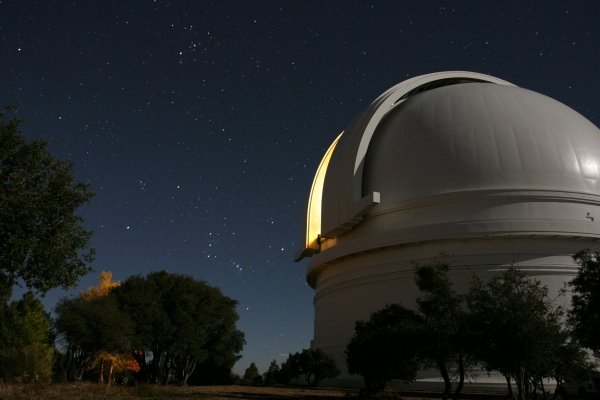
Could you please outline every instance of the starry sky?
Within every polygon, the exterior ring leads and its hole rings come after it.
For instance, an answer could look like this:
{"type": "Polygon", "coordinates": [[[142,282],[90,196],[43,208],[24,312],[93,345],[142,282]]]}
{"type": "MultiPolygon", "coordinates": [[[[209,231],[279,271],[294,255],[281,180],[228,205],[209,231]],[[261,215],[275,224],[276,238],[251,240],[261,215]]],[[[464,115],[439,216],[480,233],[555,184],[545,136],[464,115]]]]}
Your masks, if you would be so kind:
{"type": "Polygon", "coordinates": [[[271,360],[284,361],[287,354],[309,346],[313,330],[312,290],[305,282],[306,260],[295,264],[292,258],[302,239],[301,223],[313,174],[325,150],[356,114],[388,87],[415,75],[446,70],[467,70],[490,74],[555,98],[600,125],[600,2],[596,0],[400,1],[262,1],[72,0],[66,1],[0,0],[0,106],[17,103],[26,137],[45,139],[55,157],[72,161],[77,179],[89,183],[96,194],[91,204],[78,210],[94,234],[92,245],[97,251],[94,269],[74,290],[52,290],[43,300],[50,311],[60,297],[75,295],[97,282],[99,271],[111,270],[117,280],[162,269],[203,279],[239,301],[239,329],[245,332],[247,344],[235,370],[241,373],[253,360],[263,373],[271,360]]]}

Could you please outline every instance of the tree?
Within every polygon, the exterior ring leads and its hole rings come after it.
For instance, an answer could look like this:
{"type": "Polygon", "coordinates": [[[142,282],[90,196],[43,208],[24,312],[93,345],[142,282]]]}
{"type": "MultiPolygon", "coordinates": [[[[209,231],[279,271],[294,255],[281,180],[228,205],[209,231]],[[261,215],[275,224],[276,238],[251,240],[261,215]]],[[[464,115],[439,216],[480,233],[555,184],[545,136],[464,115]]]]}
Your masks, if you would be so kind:
{"type": "Polygon", "coordinates": [[[528,279],[525,274],[513,267],[487,282],[474,278],[470,292],[465,296],[456,294],[447,275],[448,265],[419,266],[416,270],[416,282],[422,294],[417,300],[419,313],[405,309],[400,304],[391,305],[372,314],[369,321],[356,323],[354,336],[347,347],[347,359],[349,372],[363,375],[368,394],[381,390],[390,379],[412,380],[421,365],[434,364],[438,366],[445,382],[443,397],[447,398],[451,389],[449,366],[457,366],[459,373],[459,383],[455,392],[455,399],[460,393],[464,379],[464,372],[467,362],[482,362],[487,369],[501,372],[507,380],[510,395],[519,399],[535,397],[538,389],[545,394],[544,378],[554,378],[558,383],[578,375],[589,366],[584,353],[576,341],[570,339],[561,322],[562,310],[555,308],[548,296],[548,289],[536,280],[528,279]],[[516,382],[517,394],[513,393],[512,382],[516,382]]]}
{"type": "Polygon", "coordinates": [[[453,397],[457,400],[464,386],[465,368],[468,358],[469,330],[467,326],[467,314],[464,297],[455,293],[448,275],[449,266],[444,264],[418,266],[416,270],[415,279],[421,295],[417,300],[418,309],[422,315],[427,329],[423,330],[426,338],[426,345],[420,351],[422,360],[428,360],[438,368],[444,381],[443,400],[448,398],[452,385],[449,372],[449,366],[455,366],[459,374],[459,381],[453,397]]]}
{"type": "Polygon", "coordinates": [[[55,323],[56,330],[65,348],[65,354],[61,368],[63,376],[66,381],[81,380],[85,372],[91,370],[102,354],[119,354],[132,349],[133,335],[133,325],[130,317],[121,311],[117,297],[110,294],[106,296],[91,298],[78,297],[71,299],[61,299],[57,305],[55,310],[57,317],[55,323]]]}
{"type": "Polygon", "coordinates": [[[18,280],[22,280],[27,287],[44,293],[51,288],[61,286],[66,288],[74,285],[79,277],[90,271],[90,264],[94,254],[92,249],[85,250],[92,233],[82,228],[82,218],[75,213],[77,209],[91,199],[92,193],[87,185],[73,180],[71,164],[55,159],[48,151],[44,141],[27,141],[21,136],[19,119],[6,120],[6,110],[0,113],[0,298],[8,298],[7,294],[18,280]]]}
{"type": "Polygon", "coordinates": [[[112,292],[118,297],[122,310],[131,317],[134,327],[133,355],[141,368],[139,377],[152,383],[167,384],[171,382],[186,384],[198,365],[208,363],[218,368],[225,367],[230,369],[239,358],[239,354],[245,342],[243,333],[234,328],[238,317],[235,309],[237,301],[223,295],[220,290],[188,276],[173,274],[162,271],[149,274],[146,278],[138,276],[130,277],[112,292]]]}
{"type": "MultiPolygon", "coordinates": [[[[555,393],[559,393],[564,388],[562,384],[568,381],[575,382],[585,381],[591,379],[598,374],[597,367],[590,359],[588,352],[573,338],[566,332],[562,332],[565,337],[562,345],[560,345],[557,351],[554,355],[555,358],[552,363],[553,369],[552,377],[556,382],[555,393]]],[[[563,394],[563,398],[569,397],[563,394]]]]}
{"type": "Polygon", "coordinates": [[[276,376],[276,382],[281,384],[288,385],[291,381],[293,379],[298,376],[298,374],[287,361],[283,362],[279,368],[279,372],[276,376]]]}
{"type": "Polygon", "coordinates": [[[291,354],[286,362],[286,369],[288,369],[293,377],[297,377],[303,375],[308,385],[315,388],[324,379],[337,377],[340,373],[335,361],[320,349],[316,348],[314,349],[304,349],[300,352],[291,354]]]}
{"type": "Polygon", "coordinates": [[[88,290],[79,295],[84,299],[92,299],[107,296],[112,290],[120,285],[120,282],[112,281],[112,272],[108,271],[102,271],[99,275],[99,282],[97,286],[88,288],[88,290]]]}
{"type": "MultiPolygon", "coordinates": [[[[108,370],[108,374],[106,381],[109,386],[113,383],[113,372],[121,373],[127,371],[140,371],[136,361],[131,356],[130,349],[121,349],[121,353],[115,353],[103,348],[94,361],[94,365],[98,370],[99,383],[105,382],[105,365],[108,370]]],[[[120,282],[112,281],[112,272],[108,271],[102,271],[99,275],[99,282],[97,286],[91,287],[86,291],[80,294],[81,298],[88,301],[108,296],[113,288],[120,286],[120,282]]]]}
{"type": "Polygon", "coordinates": [[[247,369],[246,369],[242,379],[245,384],[258,385],[262,384],[262,378],[255,363],[253,361],[247,369]]]}
{"type": "Polygon", "coordinates": [[[359,374],[363,376],[368,396],[384,389],[387,383],[393,379],[400,379],[406,381],[414,380],[420,365],[419,351],[425,346],[424,337],[425,327],[423,318],[415,312],[405,308],[398,304],[393,304],[371,314],[369,321],[357,321],[355,325],[355,334],[351,339],[346,350],[348,370],[352,374],[359,374]]]}
{"type": "Polygon", "coordinates": [[[570,284],[573,290],[572,303],[572,307],[568,315],[568,320],[572,328],[575,335],[585,347],[587,347],[593,351],[595,355],[600,357],[600,253],[587,250],[583,250],[574,255],[574,259],[580,266],[577,276],[573,280],[570,284]]]}
{"type": "Polygon", "coordinates": [[[277,383],[280,382],[280,378],[281,370],[280,366],[277,364],[276,360],[272,360],[272,361],[268,369],[264,374],[263,376],[263,380],[265,385],[272,385],[277,383]]]}
{"type": "Polygon", "coordinates": [[[556,364],[556,357],[565,341],[565,336],[561,323],[561,312],[553,306],[552,301],[548,299],[548,289],[537,280],[529,279],[515,267],[510,267],[505,272],[485,283],[476,278],[468,297],[468,302],[472,318],[470,326],[473,331],[472,339],[477,358],[482,361],[488,370],[496,370],[502,373],[506,379],[511,397],[521,399],[533,397],[538,388],[544,390],[542,378],[553,376],[556,364]],[[517,391],[516,396],[512,390],[511,381],[516,383],[517,391]]]}
{"type": "Polygon", "coordinates": [[[52,345],[51,321],[42,304],[30,291],[23,295],[21,300],[13,302],[9,305],[4,304],[0,306],[0,380],[8,380],[24,382],[50,382],[51,378],[54,352],[52,345]]]}
{"type": "Polygon", "coordinates": [[[113,382],[113,371],[122,372],[128,368],[136,370],[135,361],[130,356],[133,328],[131,319],[121,311],[116,296],[109,297],[111,290],[120,284],[112,280],[112,272],[101,271],[99,284],[81,293],[77,299],[62,299],[56,307],[57,316],[56,327],[66,347],[66,354],[61,358],[62,374],[66,380],[81,379],[85,373],[97,367],[99,381],[104,383],[105,367],[107,367],[108,375],[106,380],[109,385],[113,382]]]}

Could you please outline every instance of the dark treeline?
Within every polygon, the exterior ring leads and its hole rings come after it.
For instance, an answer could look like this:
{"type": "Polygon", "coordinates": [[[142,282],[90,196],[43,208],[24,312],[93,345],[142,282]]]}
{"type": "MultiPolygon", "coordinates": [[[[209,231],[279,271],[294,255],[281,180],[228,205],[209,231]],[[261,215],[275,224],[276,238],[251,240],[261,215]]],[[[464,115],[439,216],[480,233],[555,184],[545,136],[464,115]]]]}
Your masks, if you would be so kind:
{"type": "Polygon", "coordinates": [[[106,295],[84,296],[73,299],[63,299],[56,307],[56,330],[59,342],[65,349],[58,366],[61,375],[67,382],[84,378],[98,360],[105,360],[109,370],[120,360],[131,377],[138,381],[161,384],[178,383],[216,383],[209,380],[226,381],[229,377],[230,371],[244,345],[244,335],[234,327],[238,317],[235,308],[237,302],[223,295],[220,290],[187,276],[172,274],[163,271],[150,274],[146,277],[135,276],[109,291],[106,295]]]}
{"type": "Polygon", "coordinates": [[[143,277],[133,276],[120,285],[110,281],[110,274],[104,273],[100,285],[72,299],[62,299],[56,307],[56,319],[52,331],[52,322],[39,301],[30,292],[21,300],[3,306],[0,326],[0,379],[15,382],[47,382],[51,380],[69,382],[81,380],[95,380],[108,383],[146,382],[160,384],[196,384],[229,383],[231,379],[231,369],[237,360],[244,344],[244,335],[235,326],[238,316],[235,309],[237,302],[223,295],[220,290],[187,276],[158,272],[143,277]]]}
{"type": "Polygon", "coordinates": [[[505,377],[510,397],[518,400],[549,396],[550,391],[543,385],[547,378],[556,380],[556,393],[560,393],[564,381],[584,381],[598,376],[597,363],[591,354],[600,355],[600,266],[598,253],[583,251],[573,257],[581,266],[578,275],[572,283],[573,307],[569,312],[555,306],[545,286],[513,267],[486,282],[474,276],[469,292],[465,294],[456,293],[448,276],[449,265],[429,265],[417,267],[415,277],[421,295],[417,300],[417,311],[410,310],[399,304],[392,304],[372,314],[369,320],[356,322],[354,335],[346,350],[349,372],[363,376],[365,383],[365,394],[371,395],[384,389],[387,383],[393,379],[412,381],[421,369],[436,368],[444,381],[443,399],[449,398],[454,387],[454,399],[459,399],[470,368],[481,367],[488,371],[498,371],[505,377]]]}
{"type": "Polygon", "coordinates": [[[21,300],[8,303],[14,285],[19,284],[42,294],[55,287],[73,287],[79,278],[90,271],[95,251],[87,247],[92,234],[82,226],[83,220],[75,211],[94,197],[89,185],[74,180],[70,163],[56,159],[48,152],[46,142],[38,140],[27,141],[20,131],[21,119],[7,117],[17,111],[11,106],[0,111],[0,381],[49,381],[53,375],[67,381],[90,378],[96,373],[98,380],[112,382],[114,373],[127,375],[130,379],[163,384],[214,381],[228,374],[244,343],[244,335],[234,327],[238,317],[235,310],[236,302],[225,296],[217,289],[190,277],[159,272],[143,277],[132,277],[119,286],[106,281],[105,286],[74,299],[63,299],[56,308],[55,331],[42,305],[32,293],[27,293],[21,300]],[[59,350],[54,351],[55,334],[59,350]]]}
{"type": "Polygon", "coordinates": [[[299,379],[305,384],[312,387],[317,387],[325,379],[338,377],[340,371],[334,360],[328,355],[320,349],[316,348],[310,349],[303,349],[299,352],[293,353],[288,356],[287,360],[280,365],[273,359],[267,371],[261,375],[255,363],[252,362],[245,372],[243,376],[236,381],[237,384],[258,386],[265,385],[269,386],[276,385],[289,385],[292,380],[299,379]]]}
{"type": "Polygon", "coordinates": [[[55,287],[69,288],[75,285],[80,277],[90,271],[95,252],[87,246],[92,234],[82,226],[83,219],[75,213],[78,208],[90,201],[93,195],[88,185],[74,179],[70,162],[55,159],[48,151],[46,142],[39,140],[29,141],[24,138],[20,131],[21,119],[14,117],[16,111],[13,106],[0,110],[0,381],[49,381],[52,376],[52,367],[54,358],[52,323],[41,302],[30,292],[26,293],[21,300],[10,302],[13,287],[18,284],[42,294],[55,287]]]}

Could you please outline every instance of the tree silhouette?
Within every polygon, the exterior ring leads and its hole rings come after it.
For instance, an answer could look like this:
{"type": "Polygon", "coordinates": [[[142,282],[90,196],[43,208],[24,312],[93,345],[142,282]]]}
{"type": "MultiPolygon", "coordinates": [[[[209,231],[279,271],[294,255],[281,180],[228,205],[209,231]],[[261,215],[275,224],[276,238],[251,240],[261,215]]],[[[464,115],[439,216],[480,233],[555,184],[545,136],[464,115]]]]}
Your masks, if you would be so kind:
{"type": "Polygon", "coordinates": [[[594,351],[597,356],[600,356],[600,253],[586,250],[577,253],[574,257],[575,261],[581,266],[577,275],[570,284],[573,289],[572,306],[568,316],[569,322],[573,328],[574,333],[579,339],[583,345],[594,351]]]}
{"type": "Polygon", "coordinates": [[[9,299],[11,288],[19,278],[27,287],[44,293],[54,287],[69,287],[74,285],[79,277],[89,272],[94,252],[86,249],[92,233],[82,228],[82,218],[75,213],[77,209],[91,199],[92,193],[87,185],[73,180],[71,164],[55,159],[48,151],[44,141],[27,141],[21,136],[19,119],[6,120],[6,111],[0,111],[0,300],[9,299]]]}
{"type": "Polygon", "coordinates": [[[0,304],[0,381],[4,380],[26,382],[50,382],[51,378],[54,350],[52,346],[51,321],[42,304],[31,292],[26,292],[20,301],[14,301],[10,304],[0,304]]]}
{"type": "Polygon", "coordinates": [[[362,375],[365,382],[365,386],[368,396],[384,389],[387,383],[393,379],[408,381],[414,380],[421,364],[420,353],[425,345],[424,319],[417,313],[398,304],[391,304],[380,310],[372,313],[368,321],[357,321],[355,325],[355,334],[350,341],[346,350],[348,369],[350,373],[362,375]]]}

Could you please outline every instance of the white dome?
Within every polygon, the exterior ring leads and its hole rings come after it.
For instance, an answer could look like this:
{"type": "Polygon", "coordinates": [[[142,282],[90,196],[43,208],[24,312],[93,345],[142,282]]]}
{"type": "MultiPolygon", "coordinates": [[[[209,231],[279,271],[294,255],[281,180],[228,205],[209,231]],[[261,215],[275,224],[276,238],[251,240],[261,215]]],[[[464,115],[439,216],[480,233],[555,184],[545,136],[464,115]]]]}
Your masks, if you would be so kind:
{"type": "Polygon", "coordinates": [[[409,201],[429,196],[467,191],[546,190],[600,195],[600,131],[584,117],[561,103],[534,92],[516,87],[489,83],[464,83],[433,89],[413,96],[390,112],[379,125],[369,146],[363,173],[363,193],[375,191],[381,192],[381,208],[390,209],[409,201]]]}
{"type": "Polygon", "coordinates": [[[311,209],[317,209],[311,232],[307,232],[306,248],[298,257],[321,252],[321,262],[365,250],[414,241],[435,240],[475,235],[540,234],[600,237],[600,231],[596,225],[588,225],[600,212],[600,161],[600,130],[584,117],[558,101],[489,76],[468,72],[446,72],[422,76],[403,82],[384,93],[336,139],[319,169],[321,180],[315,179],[307,220],[310,226],[311,209]]]}

